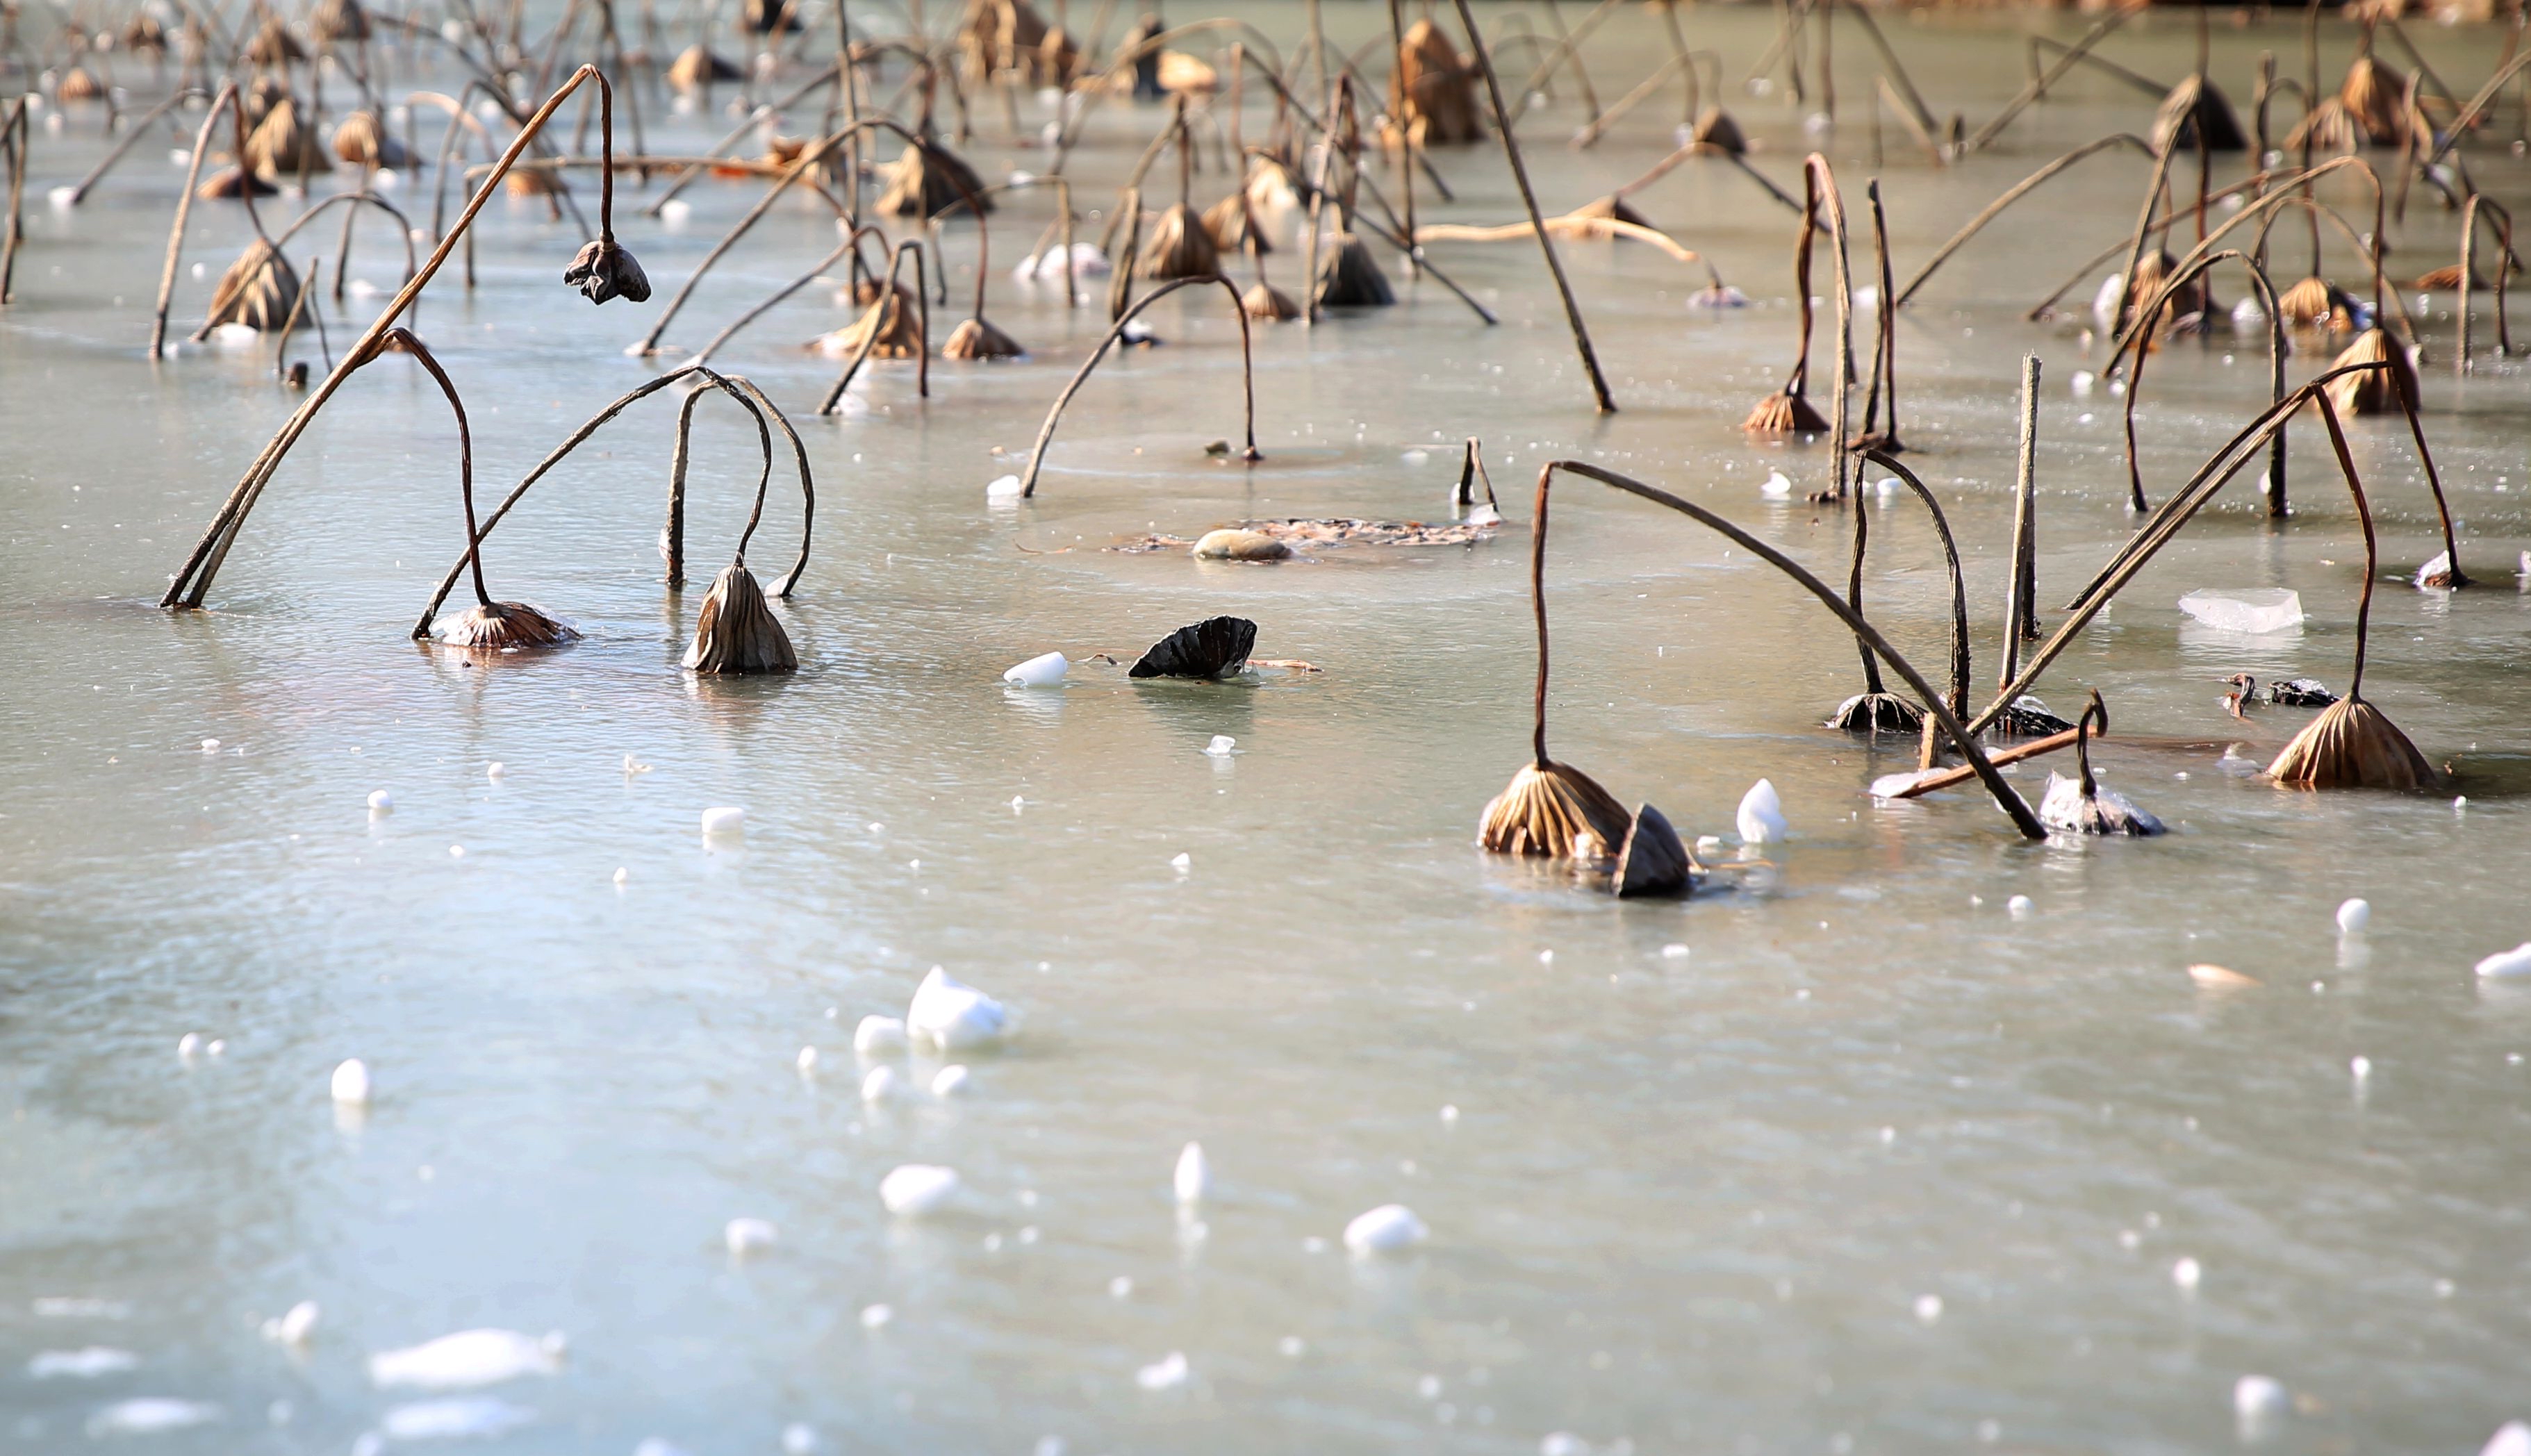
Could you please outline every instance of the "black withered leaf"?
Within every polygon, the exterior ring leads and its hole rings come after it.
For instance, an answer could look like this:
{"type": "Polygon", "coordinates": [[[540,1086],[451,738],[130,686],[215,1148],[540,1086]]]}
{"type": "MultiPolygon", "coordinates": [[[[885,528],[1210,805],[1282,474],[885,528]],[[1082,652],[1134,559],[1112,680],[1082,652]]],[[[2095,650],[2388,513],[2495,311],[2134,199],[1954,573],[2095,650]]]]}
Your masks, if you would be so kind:
{"type": "Polygon", "coordinates": [[[1130,669],[1130,678],[1169,677],[1217,680],[1237,673],[1245,663],[1253,647],[1258,628],[1252,620],[1220,615],[1177,630],[1149,649],[1130,669]]]}

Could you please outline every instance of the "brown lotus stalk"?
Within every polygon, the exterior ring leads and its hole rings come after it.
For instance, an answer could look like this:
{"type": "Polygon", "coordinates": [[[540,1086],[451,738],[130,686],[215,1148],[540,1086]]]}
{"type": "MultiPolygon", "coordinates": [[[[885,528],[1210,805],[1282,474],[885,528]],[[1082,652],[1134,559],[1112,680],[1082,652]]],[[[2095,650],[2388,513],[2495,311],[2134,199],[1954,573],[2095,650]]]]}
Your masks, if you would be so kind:
{"type": "Polygon", "coordinates": [[[1153,224],[1149,241],[1140,252],[1140,271],[1153,282],[1211,275],[1220,271],[1218,249],[1213,236],[1191,206],[1192,137],[1185,118],[1185,97],[1179,96],[1172,126],[1178,155],[1181,186],[1180,202],[1162,212],[1153,224]]]}
{"type": "MultiPolygon", "coordinates": [[[[1815,312],[1811,288],[1813,245],[1822,208],[1819,175],[1805,162],[1805,179],[1808,202],[1802,209],[1794,252],[1794,283],[1799,321],[1797,359],[1784,386],[1761,401],[1741,424],[1747,432],[1771,436],[1828,433],[1832,425],[1805,396],[1815,312]]],[[[1835,209],[1841,321],[1851,297],[1844,287],[1842,206],[1835,209]]],[[[1834,404],[1842,425],[1846,354],[1839,353],[1834,404]]],[[[1843,471],[1839,466],[1836,497],[1842,498],[1843,471]]],[[[1832,177],[1828,194],[1833,196],[1832,177]]]]}
{"type": "Polygon", "coordinates": [[[928,299],[924,249],[918,240],[903,240],[891,250],[884,279],[865,282],[871,300],[868,310],[842,342],[856,347],[853,356],[821,402],[818,413],[822,416],[835,413],[845,392],[863,364],[883,346],[889,351],[883,358],[913,358],[918,364],[918,396],[928,398],[928,299]],[[914,306],[910,322],[905,306],[909,292],[898,283],[899,268],[909,254],[914,260],[915,284],[909,295],[914,306]]]}
{"type": "Polygon", "coordinates": [[[1049,409],[1022,474],[1021,497],[1033,497],[1044,457],[1065,409],[1100,362],[1115,348],[1127,324],[1154,302],[1182,288],[1211,283],[1220,285],[1230,297],[1241,331],[1245,442],[1239,458],[1252,465],[1264,458],[1256,445],[1253,360],[1248,312],[1241,305],[1238,288],[1227,279],[1216,275],[1208,278],[1176,280],[1160,285],[1132,304],[1114,322],[1097,349],[1087,358],[1049,409]]]}

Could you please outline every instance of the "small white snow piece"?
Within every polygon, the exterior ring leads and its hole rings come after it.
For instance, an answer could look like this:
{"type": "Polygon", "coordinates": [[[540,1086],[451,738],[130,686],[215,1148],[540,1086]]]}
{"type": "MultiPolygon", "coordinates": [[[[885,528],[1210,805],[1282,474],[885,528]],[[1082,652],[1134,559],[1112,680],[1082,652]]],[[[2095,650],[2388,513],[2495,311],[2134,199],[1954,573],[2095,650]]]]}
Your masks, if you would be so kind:
{"type": "Polygon", "coordinates": [[[2201,1285],[2203,1272],[2199,1261],[2191,1257],[2181,1257],[2171,1266],[2171,1280],[2180,1290],[2193,1292],[2201,1285]]]}
{"type": "Polygon", "coordinates": [[[2249,1372],[2236,1380],[2233,1392],[2233,1405],[2236,1416],[2244,1423],[2256,1423],[2282,1416],[2289,1409],[2290,1401],[2285,1387],[2272,1376],[2249,1372]]]}
{"type": "Polygon", "coordinates": [[[366,1063],[357,1057],[343,1060],[333,1071],[330,1080],[330,1096],[337,1104],[364,1105],[369,1100],[371,1092],[371,1078],[366,1063]]]}
{"type": "Polygon", "coordinates": [[[682,228],[692,217],[692,204],[683,198],[675,198],[662,203],[659,210],[660,219],[670,229],[682,228]]]}
{"type": "Polygon", "coordinates": [[[1237,739],[1228,735],[1213,735],[1204,751],[1207,755],[1216,757],[1227,757],[1233,756],[1237,739]]]}
{"type": "Polygon", "coordinates": [[[1173,1351],[1159,1361],[1139,1369],[1136,1373],[1136,1382],[1143,1390],[1157,1392],[1181,1387],[1186,1383],[1189,1373],[1189,1365],[1183,1353],[1173,1351]]]}
{"type": "Polygon", "coordinates": [[[1211,1179],[1208,1160],[1200,1143],[1190,1141],[1184,1146],[1174,1167],[1173,1176],[1173,1190],[1178,1204],[1191,1206],[1202,1203],[1209,1194],[1211,1179]]]}
{"type": "Polygon", "coordinates": [[[854,1048],[857,1053],[868,1054],[901,1051],[908,1045],[907,1023],[902,1019],[879,1015],[867,1015],[858,1023],[854,1037],[854,1048]]]}
{"type": "Polygon", "coordinates": [[[2512,1421],[2498,1429],[2482,1449],[2481,1456],[2531,1456],[2531,1426],[2521,1421],[2512,1421]]]}
{"type": "Polygon", "coordinates": [[[537,1338],[516,1330],[487,1327],[452,1333],[410,1348],[373,1354],[368,1361],[370,1378],[378,1386],[408,1386],[436,1390],[465,1389],[493,1384],[531,1374],[557,1373],[567,1343],[558,1331],[537,1338]]]}
{"type": "Polygon", "coordinates": [[[1007,1009],[989,996],[951,978],[937,965],[926,975],[908,1008],[905,1024],[911,1037],[944,1050],[959,1051],[999,1041],[1009,1028],[1007,1009]]]}
{"type": "Polygon", "coordinates": [[[2071,392],[2078,397],[2087,397],[2092,393],[2096,383],[2096,374],[2087,370],[2076,370],[2070,375],[2069,382],[2071,392]]]}
{"type": "Polygon", "coordinates": [[[223,1409],[213,1404],[163,1397],[140,1397],[111,1404],[93,1414],[85,1424],[86,1432],[92,1437],[131,1434],[150,1434],[209,1424],[223,1419],[223,1409]]]}
{"type": "Polygon", "coordinates": [[[805,1075],[814,1074],[819,1058],[818,1049],[814,1045],[803,1045],[795,1058],[795,1064],[798,1071],[805,1075]]]}
{"type": "Polygon", "coordinates": [[[1347,1250],[1357,1258],[1399,1252],[1425,1241],[1429,1233],[1427,1226],[1405,1205],[1392,1204],[1378,1206],[1360,1214],[1347,1224],[1342,1237],[1347,1250]]]}
{"type": "Polygon", "coordinates": [[[2176,603],[2182,612],[2208,628],[2246,634],[2268,634],[2300,628],[2305,618],[2297,592],[2291,588],[2201,588],[2181,596],[2176,603]]]}
{"type": "Polygon", "coordinates": [[[728,1220],[724,1229],[724,1242],[729,1255],[742,1258],[771,1249],[778,1243],[778,1229],[772,1222],[761,1218],[742,1216],[728,1220]]]}
{"type": "Polygon", "coordinates": [[[2359,935],[2367,929],[2371,915],[2371,907],[2368,901],[2360,898],[2348,898],[2337,907],[2334,919],[2340,935],[2359,935]]]}
{"type": "Polygon", "coordinates": [[[1587,1440],[1571,1432],[1558,1430],[1549,1433],[1541,1439],[1540,1456],[1591,1456],[1592,1448],[1587,1440]]]}
{"type": "Polygon", "coordinates": [[[785,1425],[780,1439],[785,1456],[809,1456],[819,1448],[819,1439],[815,1429],[802,1422],[785,1425]]]}
{"type": "Polygon", "coordinates": [[[2349,1069],[2351,1075],[2359,1084],[2370,1078],[2373,1065],[2368,1057],[2359,1054],[2350,1059],[2349,1069]]]}
{"type": "Polygon", "coordinates": [[[131,1352],[100,1346],[92,1346],[77,1350],[40,1352],[28,1361],[27,1372],[30,1378],[93,1378],[138,1369],[140,1359],[131,1352]]]}
{"type": "Polygon", "coordinates": [[[1939,1321],[1943,1312],[1943,1303],[1940,1297],[1935,1294],[1925,1294],[1917,1298],[1913,1304],[1914,1314],[1920,1321],[1929,1324],[1939,1321]]]}
{"type": "Polygon", "coordinates": [[[218,1038],[212,1038],[204,1048],[211,1057],[220,1057],[226,1049],[225,1040],[218,1038]]]}
{"type": "Polygon", "coordinates": [[[1747,791],[1737,810],[1736,820],[1739,835],[1746,844],[1762,844],[1781,840],[1788,829],[1778,795],[1771,780],[1762,777],[1747,791]]]}
{"type": "Polygon", "coordinates": [[[506,773],[506,765],[498,760],[487,763],[486,770],[487,779],[497,781],[505,777],[506,773]]]}
{"type": "Polygon", "coordinates": [[[534,1423],[534,1411],[495,1397],[464,1397],[403,1404],[389,1409],[380,1420],[381,1433],[400,1442],[492,1437],[534,1423]]]}
{"type": "Polygon", "coordinates": [[[652,771],[652,765],[642,762],[630,752],[622,756],[622,771],[627,777],[652,771]]]}
{"type": "Polygon", "coordinates": [[[1684,943],[1672,942],[1663,945],[1660,952],[1662,958],[1669,960],[1682,960],[1688,958],[1691,953],[1690,947],[1684,943]]]}
{"type": "Polygon", "coordinates": [[[2512,949],[2493,954],[2477,962],[2475,968],[2476,974],[2482,979],[2511,979],[2531,976],[2531,940],[2512,949]]]}
{"type": "Polygon", "coordinates": [[[897,1095],[900,1088],[900,1079],[890,1067],[883,1065],[871,1069],[861,1083],[860,1093],[864,1102],[875,1105],[886,1101],[897,1095]]]}
{"type": "Polygon", "coordinates": [[[198,1033],[189,1033],[180,1037],[177,1048],[180,1058],[189,1061],[200,1051],[204,1043],[198,1033]]]}
{"type": "Polygon", "coordinates": [[[1061,651],[1049,651],[1024,661],[1006,670],[1001,679],[1007,684],[1026,687],[1040,687],[1059,684],[1065,677],[1069,664],[1061,651]]]}
{"type": "Polygon", "coordinates": [[[725,835],[743,833],[747,814],[743,807],[719,806],[704,809],[700,818],[702,832],[707,835],[725,835]]]}
{"type": "Polygon", "coordinates": [[[2254,296],[2245,296],[2231,309],[2231,324],[2236,333],[2254,332],[2266,322],[2266,313],[2254,296]]]}
{"type": "Polygon", "coordinates": [[[2036,913],[2035,903],[2028,895],[2016,894],[2007,900],[2006,907],[2008,915],[2015,920],[2027,919],[2036,913]]]}
{"type": "Polygon", "coordinates": [[[1439,1111],[1440,1120],[1446,1125],[1454,1125],[1460,1120],[1461,1114],[1460,1109],[1454,1104],[1444,1104],[1439,1111]]]}
{"type": "Polygon", "coordinates": [[[382,789],[373,791],[367,797],[366,804],[370,813],[379,814],[391,812],[396,805],[391,792],[382,789]]]}
{"type": "Polygon", "coordinates": [[[265,1340],[292,1347],[300,1347],[306,1344],[320,1320],[321,1313],[319,1306],[314,1301],[301,1301],[293,1306],[282,1316],[265,1319],[260,1325],[260,1334],[265,1340]]]}
{"type": "Polygon", "coordinates": [[[866,1329],[875,1330],[884,1326],[892,1320],[894,1313],[891,1307],[883,1303],[877,1303],[864,1308],[859,1314],[859,1320],[866,1329]]]}
{"type": "Polygon", "coordinates": [[[452,844],[449,849],[451,859],[463,859],[467,852],[462,844],[452,844]]]}
{"type": "Polygon", "coordinates": [[[1140,346],[1157,342],[1156,333],[1139,318],[1126,320],[1119,332],[1120,341],[1130,346],[1140,346]]]}
{"type": "Polygon", "coordinates": [[[928,1089],[935,1097],[945,1098],[960,1095],[965,1092],[971,1079],[970,1069],[963,1065],[953,1064],[942,1068],[933,1076],[928,1089]]]}
{"type": "Polygon", "coordinates": [[[1024,485],[1020,476],[1013,474],[1006,474],[989,481],[984,489],[988,500],[1018,499],[1022,494],[1024,485]]]}
{"type": "Polygon", "coordinates": [[[200,741],[200,751],[205,754],[216,754],[221,746],[221,741],[216,738],[205,738],[200,741]]]}
{"type": "Polygon", "coordinates": [[[938,1165],[905,1164],[893,1169],[880,1181],[879,1194],[882,1204],[890,1213],[917,1218],[936,1211],[948,1203],[960,1188],[960,1177],[954,1169],[938,1165]]]}
{"type": "Polygon", "coordinates": [[[633,1456],[691,1456],[688,1452],[663,1437],[645,1437],[634,1449],[633,1456]]]}
{"type": "Polygon", "coordinates": [[[1902,482],[1893,476],[1875,482],[1875,488],[1879,496],[1884,499],[1890,499],[1903,487],[1902,482]]]}
{"type": "Polygon", "coordinates": [[[1169,860],[1170,867],[1182,876],[1191,871],[1192,863],[1190,854],[1182,852],[1169,860]]]}
{"type": "Polygon", "coordinates": [[[1791,480],[1777,469],[1771,472],[1761,488],[1762,497],[1774,500],[1789,499],[1793,493],[1791,480]]]}
{"type": "Polygon", "coordinates": [[[2240,988],[2257,986],[2262,983],[2256,979],[2222,966],[2209,963],[2191,964],[2187,969],[2188,974],[2199,985],[2210,988],[2240,988]]]}
{"type": "Polygon", "coordinates": [[[612,874],[612,881],[616,886],[621,886],[629,882],[629,869],[624,867],[618,867],[612,874]]]}
{"type": "Polygon", "coordinates": [[[2420,567],[2411,583],[2419,588],[2441,588],[2450,586],[2452,567],[2449,551],[2439,553],[2420,567]]]}
{"type": "Polygon", "coordinates": [[[1109,1280],[1108,1291],[1111,1298],[1119,1301],[1129,1299],[1134,1289],[1134,1282],[1130,1276],[1118,1275],[1109,1280]]]}

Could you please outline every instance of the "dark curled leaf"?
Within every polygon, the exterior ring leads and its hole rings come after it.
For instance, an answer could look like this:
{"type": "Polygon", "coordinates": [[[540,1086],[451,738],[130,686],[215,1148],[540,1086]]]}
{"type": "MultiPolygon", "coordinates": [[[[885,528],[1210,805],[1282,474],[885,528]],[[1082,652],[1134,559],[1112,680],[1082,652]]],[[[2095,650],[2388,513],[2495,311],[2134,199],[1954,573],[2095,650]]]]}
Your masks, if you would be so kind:
{"type": "Polygon", "coordinates": [[[1234,674],[1245,664],[1254,645],[1258,626],[1251,620],[1221,615],[1179,629],[1153,645],[1128,670],[1131,678],[1170,677],[1217,680],[1234,674]]]}
{"type": "Polygon", "coordinates": [[[584,246],[563,277],[566,284],[579,288],[594,305],[619,297],[636,304],[646,302],[651,295],[646,274],[630,252],[609,239],[597,239],[584,246]]]}

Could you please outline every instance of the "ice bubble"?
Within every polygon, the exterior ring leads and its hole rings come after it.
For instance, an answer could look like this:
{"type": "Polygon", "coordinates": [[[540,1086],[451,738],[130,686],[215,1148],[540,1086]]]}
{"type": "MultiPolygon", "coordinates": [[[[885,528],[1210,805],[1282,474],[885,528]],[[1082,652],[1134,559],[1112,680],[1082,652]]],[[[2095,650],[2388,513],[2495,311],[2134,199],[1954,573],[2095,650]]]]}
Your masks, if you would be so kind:
{"type": "Polygon", "coordinates": [[[2348,898],[2338,906],[2335,913],[2335,923],[2340,933],[2344,935],[2360,934],[2368,928],[2371,913],[2369,902],[2361,898],[2348,898]]]}
{"type": "Polygon", "coordinates": [[[77,1350],[41,1352],[30,1359],[26,1370],[30,1378],[39,1379],[63,1377],[76,1378],[92,1378],[138,1369],[140,1359],[130,1352],[112,1348],[92,1346],[77,1350]]]}
{"type": "Polygon", "coordinates": [[[2531,976],[2531,940],[2512,949],[2493,954],[2476,962],[2475,973],[2483,979],[2510,979],[2531,976]]]}
{"type": "Polygon", "coordinates": [[[2289,588],[2202,588],[2183,595],[2176,604],[2188,616],[2212,629],[2252,634],[2264,634],[2299,628],[2304,619],[2297,592],[2289,588]]]}
{"type": "Polygon", "coordinates": [[[890,1306],[880,1303],[865,1307],[859,1314],[859,1319],[864,1328],[874,1330],[882,1327],[892,1320],[894,1312],[890,1306]]]}
{"type": "Polygon", "coordinates": [[[2028,895],[2016,894],[2007,900],[2006,909],[2009,916],[2016,920],[2026,919],[2035,914],[2036,908],[2035,903],[2028,895]]]}
{"type": "Polygon", "coordinates": [[[772,1249],[778,1243],[778,1228],[770,1221],[759,1218],[742,1216],[728,1220],[724,1229],[724,1241],[729,1255],[741,1258],[772,1249]]]}
{"type": "Polygon", "coordinates": [[[383,790],[376,790],[368,794],[366,802],[368,810],[373,813],[387,813],[393,811],[395,802],[390,792],[383,790]]]}
{"type": "Polygon", "coordinates": [[[1176,1162],[1173,1174],[1173,1188],[1176,1200],[1181,1205],[1193,1205],[1204,1202],[1210,1189],[1211,1179],[1208,1160],[1200,1143],[1189,1142],[1184,1147],[1176,1162]]]}
{"type": "Polygon", "coordinates": [[[1348,1223],[1343,1234],[1343,1241],[1348,1251],[1357,1257],[1399,1252],[1425,1241],[1429,1232],[1427,1226],[1405,1205],[1392,1204],[1377,1207],[1360,1214],[1348,1223]]]}
{"type": "Polygon", "coordinates": [[[379,1430],[392,1440],[407,1441],[477,1439],[500,1435],[534,1422],[534,1411],[494,1397],[467,1397],[411,1403],[390,1408],[381,1419],[379,1430]]]}
{"type": "Polygon", "coordinates": [[[1001,677],[1005,683],[1017,686],[1048,686],[1061,683],[1068,669],[1068,661],[1060,651],[1049,651],[1022,662],[1006,670],[1001,677]]]}
{"type": "Polygon", "coordinates": [[[1793,492],[1791,480],[1779,471],[1772,471],[1761,488],[1762,497],[1769,499],[1789,499],[1793,492]]]}
{"type": "Polygon", "coordinates": [[[911,1036],[941,1049],[955,1051],[990,1044],[1000,1039],[1010,1027],[1007,1009],[989,996],[949,977],[941,967],[933,966],[923,980],[909,1006],[905,1024],[911,1036]]]}
{"type": "Polygon", "coordinates": [[[878,1015],[867,1015],[858,1023],[854,1037],[854,1047],[857,1053],[870,1054],[904,1050],[908,1043],[907,1023],[902,1019],[878,1015]]]}
{"type": "Polygon", "coordinates": [[[364,1105],[369,1100],[371,1092],[371,1077],[365,1063],[359,1057],[343,1060],[331,1073],[330,1092],[333,1102],[349,1105],[364,1105]]]}
{"type": "Polygon", "coordinates": [[[1207,755],[1216,757],[1227,757],[1233,755],[1237,739],[1228,735],[1212,735],[1204,751],[1207,755]]]}
{"type": "Polygon", "coordinates": [[[1136,1373],[1136,1382],[1143,1390],[1154,1392],[1182,1387],[1189,1377],[1189,1365],[1183,1353],[1173,1351],[1161,1360],[1139,1369],[1136,1373]]]}
{"type": "Polygon", "coordinates": [[[151,1434],[219,1422],[224,1413],[214,1404],[164,1397],[140,1397],[115,1403],[95,1412],[84,1425],[90,1437],[129,1434],[151,1434]]]}
{"type": "Polygon", "coordinates": [[[2171,1277],[2174,1284],[2183,1291],[2195,1291],[2202,1282],[2202,1267],[2196,1259],[2188,1257],[2182,1257],[2174,1262],[2171,1268],[2171,1277]]]}
{"type": "Polygon", "coordinates": [[[929,1090],[934,1096],[944,1098],[962,1094],[971,1079],[971,1072],[966,1066],[953,1064],[942,1068],[935,1074],[929,1085],[929,1090]]]}
{"type": "Polygon", "coordinates": [[[1739,835],[1745,843],[1760,844],[1780,840],[1785,834],[1787,826],[1776,790],[1769,779],[1762,778],[1747,791],[1737,810],[1736,819],[1739,835]]]}
{"type": "Polygon", "coordinates": [[[861,1083],[860,1093],[865,1103],[877,1104],[889,1100],[898,1094],[900,1088],[898,1075],[889,1067],[882,1065],[870,1070],[861,1083]]]}
{"type": "Polygon", "coordinates": [[[537,1338],[516,1330],[485,1327],[449,1334],[413,1347],[371,1355],[367,1364],[372,1381],[379,1386],[407,1386],[439,1390],[475,1388],[533,1374],[554,1374],[559,1369],[567,1342],[558,1331],[537,1338]]]}
{"type": "Polygon", "coordinates": [[[261,1336],[268,1341],[293,1347],[305,1346],[320,1320],[321,1311],[314,1301],[301,1301],[293,1306],[282,1316],[264,1320],[260,1328],[261,1336]]]}
{"type": "Polygon", "coordinates": [[[882,1203],[889,1212],[905,1216],[922,1216],[938,1210],[956,1194],[960,1186],[960,1177],[954,1169],[938,1165],[907,1164],[896,1167],[881,1180],[879,1194],[882,1203]]]}
{"type": "Polygon", "coordinates": [[[721,806],[704,809],[701,815],[701,830],[707,835],[725,835],[743,832],[747,813],[742,807],[721,806]]]}

